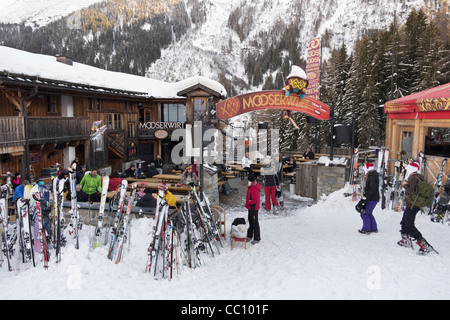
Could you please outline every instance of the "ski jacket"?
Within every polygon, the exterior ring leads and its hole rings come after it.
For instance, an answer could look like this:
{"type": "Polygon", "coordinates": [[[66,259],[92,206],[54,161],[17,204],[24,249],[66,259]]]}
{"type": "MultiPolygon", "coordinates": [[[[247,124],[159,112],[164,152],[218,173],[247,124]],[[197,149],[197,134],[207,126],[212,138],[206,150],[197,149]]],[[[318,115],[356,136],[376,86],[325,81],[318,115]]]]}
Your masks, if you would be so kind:
{"type": "Polygon", "coordinates": [[[250,210],[251,209],[251,205],[255,205],[254,211],[255,210],[259,210],[260,206],[260,192],[261,188],[258,182],[253,182],[248,188],[247,194],[245,207],[250,210]]]}
{"type": "Polygon", "coordinates": [[[108,191],[116,191],[119,185],[121,185],[122,179],[123,178],[117,177],[112,177],[114,178],[110,178],[109,183],[108,191]]]}
{"type": "Polygon", "coordinates": [[[370,170],[367,174],[366,178],[366,182],[364,191],[364,195],[368,201],[378,201],[380,200],[379,185],[379,178],[378,173],[374,170],[370,170]]]}
{"type": "Polygon", "coordinates": [[[262,167],[261,170],[261,174],[264,178],[264,186],[267,187],[279,186],[280,182],[276,169],[271,166],[269,167],[262,167]]]}
{"type": "Polygon", "coordinates": [[[83,192],[84,192],[89,195],[89,194],[93,194],[97,192],[101,192],[101,176],[97,174],[94,178],[90,173],[87,173],[83,178],[80,183],[83,192]]]}

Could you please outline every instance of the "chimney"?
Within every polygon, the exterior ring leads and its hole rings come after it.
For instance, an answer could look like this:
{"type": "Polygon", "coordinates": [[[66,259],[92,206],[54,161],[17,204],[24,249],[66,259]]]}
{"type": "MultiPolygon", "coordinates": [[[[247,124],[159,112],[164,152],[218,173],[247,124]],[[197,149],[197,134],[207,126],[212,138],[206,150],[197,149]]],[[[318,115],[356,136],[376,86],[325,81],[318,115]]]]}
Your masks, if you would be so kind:
{"type": "Polygon", "coordinates": [[[73,58],[66,55],[62,56],[57,55],[56,58],[57,61],[65,64],[70,65],[72,66],[73,64],[73,58]]]}

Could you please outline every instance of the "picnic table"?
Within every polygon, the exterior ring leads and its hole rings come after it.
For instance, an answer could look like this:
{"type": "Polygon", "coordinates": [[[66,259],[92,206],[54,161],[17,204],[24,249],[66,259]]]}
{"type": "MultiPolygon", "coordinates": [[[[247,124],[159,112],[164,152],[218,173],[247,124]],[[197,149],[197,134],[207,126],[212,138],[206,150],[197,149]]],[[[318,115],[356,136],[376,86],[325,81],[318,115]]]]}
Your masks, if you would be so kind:
{"type": "MultiPolygon", "coordinates": [[[[174,198],[175,197],[177,204],[180,204],[184,202],[185,196],[180,194],[173,194],[174,198]]],[[[107,198],[111,198],[117,193],[114,191],[112,191],[107,193],[107,198]]],[[[152,195],[156,200],[157,198],[157,193],[152,193],[152,195]]],[[[131,195],[130,194],[130,192],[127,192],[127,196],[131,195]]]]}
{"type": "MultiPolygon", "coordinates": [[[[158,186],[160,186],[163,180],[157,179],[161,181],[159,182],[155,182],[153,178],[143,179],[126,178],[130,182],[136,182],[140,183],[141,182],[145,182],[146,184],[146,188],[154,189],[158,189],[158,186]]],[[[177,183],[169,183],[167,185],[170,192],[174,193],[178,192],[185,193],[191,190],[191,187],[186,185],[177,185],[177,183]]],[[[128,187],[130,188],[130,183],[128,187]]]]}
{"type": "Polygon", "coordinates": [[[173,174],[158,174],[152,177],[156,179],[161,179],[163,182],[172,181],[180,182],[182,177],[181,175],[173,174]]]}

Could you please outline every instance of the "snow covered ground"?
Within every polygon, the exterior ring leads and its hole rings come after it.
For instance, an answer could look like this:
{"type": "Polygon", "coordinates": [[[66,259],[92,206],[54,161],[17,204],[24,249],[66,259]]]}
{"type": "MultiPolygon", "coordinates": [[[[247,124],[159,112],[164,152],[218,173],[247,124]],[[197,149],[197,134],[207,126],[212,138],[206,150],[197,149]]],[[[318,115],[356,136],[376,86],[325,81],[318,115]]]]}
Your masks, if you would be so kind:
{"type": "MultiPolygon", "coordinates": [[[[152,218],[141,218],[132,221],[130,250],[126,251],[122,262],[117,265],[106,259],[107,247],[101,247],[92,252],[88,250],[90,227],[84,226],[81,232],[81,249],[76,251],[70,243],[66,246],[60,265],[51,260],[49,270],[44,270],[43,266],[12,272],[6,271],[6,261],[0,271],[0,299],[95,299],[254,300],[332,299],[450,299],[450,278],[446,276],[447,267],[450,263],[450,227],[430,222],[428,216],[418,215],[416,224],[421,232],[440,254],[431,253],[427,256],[418,256],[414,250],[398,247],[400,214],[389,210],[381,210],[380,205],[374,210],[380,233],[363,236],[356,231],[363,226],[359,215],[354,209],[355,203],[340,190],[310,206],[306,205],[305,199],[285,193],[290,211],[275,215],[260,211],[262,241],[255,245],[248,244],[247,251],[240,245],[231,250],[228,237],[221,254],[205,260],[207,265],[191,270],[185,267],[172,281],[155,280],[144,272],[152,218]]],[[[234,218],[248,216],[242,206],[236,205],[227,209],[227,231],[234,218]]],[[[244,197],[242,192],[235,196],[244,197]]]]}

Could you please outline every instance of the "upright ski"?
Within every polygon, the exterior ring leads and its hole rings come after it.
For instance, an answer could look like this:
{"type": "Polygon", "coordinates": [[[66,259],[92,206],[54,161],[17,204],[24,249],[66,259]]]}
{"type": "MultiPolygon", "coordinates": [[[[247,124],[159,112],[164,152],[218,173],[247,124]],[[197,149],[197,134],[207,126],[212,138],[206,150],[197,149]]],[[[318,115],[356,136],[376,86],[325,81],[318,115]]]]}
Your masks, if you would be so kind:
{"type": "Polygon", "coordinates": [[[125,180],[122,180],[119,200],[117,209],[110,235],[110,245],[107,257],[108,259],[112,260],[114,256],[114,250],[116,246],[117,236],[117,231],[119,227],[122,217],[122,210],[126,195],[127,188],[128,186],[128,181],[124,179],[125,180]]]}
{"type": "Polygon", "coordinates": [[[56,227],[55,233],[56,237],[56,262],[61,262],[61,254],[62,252],[61,247],[65,246],[65,238],[63,235],[63,230],[65,227],[65,221],[63,207],[63,201],[65,186],[66,179],[59,179],[55,178],[55,180],[58,180],[57,183],[56,195],[53,196],[57,198],[58,208],[57,206],[56,227]]]}
{"type": "Polygon", "coordinates": [[[3,248],[3,252],[7,259],[8,267],[8,271],[13,271],[10,260],[12,257],[12,252],[10,252],[10,244],[8,236],[8,223],[7,204],[8,190],[6,186],[0,186],[0,218],[2,221],[2,228],[3,248]]]}
{"type": "Polygon", "coordinates": [[[442,176],[444,172],[444,170],[447,160],[447,158],[444,158],[441,163],[440,169],[435,183],[435,187],[433,199],[429,209],[428,215],[432,215],[432,214],[435,209],[436,204],[436,200],[439,194],[439,188],[440,190],[442,176]]]}
{"type": "Polygon", "coordinates": [[[17,219],[19,219],[21,223],[21,227],[19,229],[19,235],[18,237],[22,243],[22,247],[23,255],[26,261],[23,262],[26,262],[32,263],[35,268],[34,252],[34,248],[32,244],[33,239],[32,234],[31,224],[32,224],[29,212],[29,199],[22,199],[17,199],[17,219]]]}
{"type": "Polygon", "coordinates": [[[384,152],[382,164],[382,176],[381,201],[381,207],[383,210],[386,209],[386,195],[388,186],[387,175],[387,169],[389,157],[389,149],[385,149],[384,152]]]}
{"type": "Polygon", "coordinates": [[[102,190],[100,204],[98,219],[97,225],[95,230],[94,239],[94,249],[98,247],[100,244],[100,240],[103,224],[103,218],[106,202],[107,195],[109,184],[109,176],[104,176],[103,179],[102,186],[102,190]]]}
{"type": "Polygon", "coordinates": [[[129,223],[131,211],[134,200],[137,190],[137,185],[133,182],[130,196],[128,200],[127,209],[123,218],[122,224],[119,229],[117,235],[118,248],[115,263],[117,264],[121,261],[123,249],[123,244],[126,242],[128,234],[129,223]]]}
{"type": "Polygon", "coordinates": [[[70,188],[71,196],[71,220],[69,234],[71,234],[74,240],[74,245],[76,249],[79,249],[79,231],[82,227],[80,220],[79,212],[78,207],[77,201],[76,184],[76,175],[73,171],[69,173],[70,188]]]}
{"type": "Polygon", "coordinates": [[[46,269],[48,269],[49,255],[49,251],[46,234],[45,228],[42,219],[41,205],[42,197],[41,199],[41,194],[39,191],[35,191],[33,187],[32,195],[35,201],[36,211],[37,220],[39,229],[38,234],[38,239],[37,239],[40,244],[41,252],[42,256],[41,261],[43,262],[45,270],[46,269]]]}
{"type": "Polygon", "coordinates": [[[353,171],[352,175],[353,181],[352,180],[353,186],[352,202],[357,200],[357,184],[356,186],[357,178],[358,159],[358,149],[354,149],[353,162],[353,171]]]}

